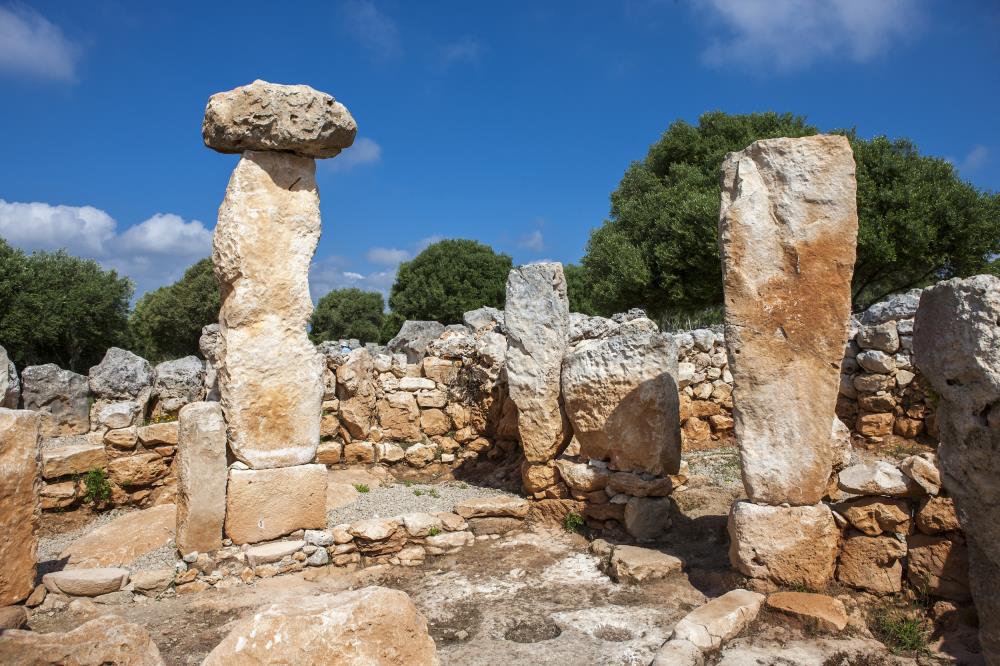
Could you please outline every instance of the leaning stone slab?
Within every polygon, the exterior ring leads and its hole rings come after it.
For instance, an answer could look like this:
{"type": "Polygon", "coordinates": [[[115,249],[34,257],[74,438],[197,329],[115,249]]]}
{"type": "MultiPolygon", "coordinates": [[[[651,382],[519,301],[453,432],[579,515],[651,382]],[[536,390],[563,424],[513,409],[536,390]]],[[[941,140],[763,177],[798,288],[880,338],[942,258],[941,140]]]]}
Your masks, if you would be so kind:
{"type": "Polygon", "coordinates": [[[543,463],[554,458],[569,438],[568,426],[561,403],[561,369],[569,333],[568,297],[562,265],[558,263],[540,263],[517,267],[509,273],[506,290],[505,326],[507,331],[508,346],[506,367],[511,398],[518,410],[518,430],[526,459],[530,463],[543,463]]]}
{"type": "Polygon", "coordinates": [[[213,265],[221,286],[220,337],[217,368],[221,400],[230,434],[230,447],[237,458],[254,469],[300,465],[313,461],[319,441],[324,362],[305,332],[313,308],[307,274],[320,233],[319,196],[315,180],[315,161],[283,152],[245,152],[232,175],[220,210],[213,241],[213,265]]]}
{"type": "Polygon", "coordinates": [[[433,639],[429,636],[425,619],[404,592],[380,587],[368,587],[338,594],[302,598],[256,610],[238,623],[204,661],[202,666],[233,666],[249,664],[294,664],[298,666],[325,666],[331,664],[342,666],[435,666],[439,664],[433,639]]]}
{"type": "Polygon", "coordinates": [[[129,570],[121,568],[78,568],[49,573],[43,576],[42,582],[50,592],[65,594],[71,596],[93,597],[117,591],[123,588],[129,579],[129,570]]]}
{"type": "Polygon", "coordinates": [[[522,498],[510,496],[494,496],[496,497],[475,498],[467,499],[455,505],[454,510],[458,515],[465,519],[483,517],[504,517],[523,518],[527,516],[531,504],[522,498]]]}
{"type": "Polygon", "coordinates": [[[176,544],[180,553],[213,551],[221,548],[226,506],[226,488],[227,472],[226,449],[227,434],[221,406],[216,402],[195,402],[181,407],[177,429],[178,446],[176,459],[177,477],[176,544]]]}
{"type": "Polygon", "coordinates": [[[106,615],[85,623],[68,632],[42,632],[18,630],[0,632],[0,662],[8,666],[72,665],[86,666],[111,664],[133,666],[160,666],[164,664],[156,644],[146,630],[138,625],[129,623],[114,615],[106,615]]]}
{"type": "Polygon", "coordinates": [[[839,370],[847,338],[857,229],[855,163],[846,137],[820,136],[759,140],[742,151],[729,154],[724,162],[719,234],[724,278],[726,338],[733,389],[735,429],[742,457],[744,485],[751,500],[772,504],[812,505],[822,498],[834,459],[830,430],[840,381],[839,370]]]}
{"type": "Polygon", "coordinates": [[[941,442],[938,453],[942,485],[954,499],[958,516],[968,540],[970,586],[980,617],[980,640],[986,654],[1000,654],[1000,520],[1000,413],[1000,307],[1000,278],[982,275],[962,280],[956,279],[941,282],[923,292],[915,318],[913,345],[916,365],[940,398],[937,413],[937,421],[941,442]]]}
{"type": "Polygon", "coordinates": [[[704,651],[718,649],[725,642],[739,634],[756,618],[765,600],[764,595],[741,589],[736,589],[712,600],[688,614],[676,624],[671,639],[688,641],[704,651]]]}
{"type": "Polygon", "coordinates": [[[37,535],[40,525],[40,499],[41,481],[38,462],[40,419],[38,412],[0,408],[0,536],[0,607],[16,603],[28,597],[34,588],[36,569],[37,535]]]}
{"type": "Polygon", "coordinates": [[[327,158],[336,156],[343,149],[352,145],[357,131],[356,122],[346,108],[331,96],[305,85],[283,85],[257,80],[250,84],[211,96],[206,108],[202,131],[205,146],[223,153],[241,153],[249,150],[266,151],[288,151],[312,158],[327,158]]]}
{"type": "Polygon", "coordinates": [[[234,543],[241,544],[272,540],[300,529],[320,529],[326,527],[326,497],[327,471],[325,465],[311,464],[276,469],[254,470],[230,469],[227,493],[225,533],[234,543]]]}
{"type": "Polygon", "coordinates": [[[25,367],[22,373],[23,389],[22,397],[25,409],[41,412],[41,431],[43,436],[66,436],[86,433],[90,426],[87,378],[71,371],[61,369],[54,364],[25,367]]]}
{"type": "Polygon", "coordinates": [[[760,505],[744,501],[734,503],[730,513],[728,528],[730,539],[729,558],[734,567],[745,575],[786,586],[804,586],[810,589],[822,589],[833,579],[841,536],[831,511],[826,505],[783,507],[760,505]]]}
{"type": "Polygon", "coordinates": [[[652,321],[641,317],[625,323],[608,336],[582,341],[568,350],[562,364],[561,383],[566,412],[573,427],[573,434],[580,443],[580,456],[609,461],[612,469],[675,475],[680,463],[680,427],[677,383],[677,349],[672,335],[659,332],[652,321]]]}
{"type": "Polygon", "coordinates": [[[176,507],[172,504],[165,504],[123,515],[77,539],[61,552],[58,559],[66,561],[66,568],[129,567],[139,558],[168,544],[174,537],[176,507]]]}

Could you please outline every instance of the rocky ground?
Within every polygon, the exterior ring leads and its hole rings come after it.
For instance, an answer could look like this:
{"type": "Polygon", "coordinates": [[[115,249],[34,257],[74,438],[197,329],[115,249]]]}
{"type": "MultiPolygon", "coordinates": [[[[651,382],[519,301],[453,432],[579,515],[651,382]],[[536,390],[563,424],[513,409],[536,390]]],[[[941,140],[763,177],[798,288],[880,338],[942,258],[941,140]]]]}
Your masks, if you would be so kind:
{"type": "MultiPolygon", "coordinates": [[[[688,488],[674,495],[678,507],[670,539],[657,547],[682,559],[685,568],[662,579],[634,585],[613,582],[600,568],[583,535],[569,533],[556,526],[541,526],[492,541],[479,541],[453,555],[436,557],[417,567],[380,566],[356,571],[333,567],[310,568],[302,572],[257,581],[255,585],[181,595],[169,592],[154,600],[136,595],[103,605],[81,598],[60,607],[33,612],[29,625],[36,631],[65,631],[101,614],[114,613],[148,629],[168,664],[198,664],[238,620],[263,605],[294,601],[310,596],[376,584],[406,591],[426,618],[443,665],[470,666],[496,664],[648,665],[679,619],[708,600],[744,583],[728,566],[725,525],[730,503],[742,493],[736,450],[722,449],[690,455],[691,479],[688,488]]],[[[730,666],[774,664],[859,665],[906,664],[977,664],[972,627],[953,620],[951,632],[917,651],[893,653],[874,638],[867,621],[873,600],[838,589],[851,617],[847,629],[833,636],[775,613],[762,612],[755,624],[709,658],[709,663],[730,666]]],[[[398,482],[383,471],[351,469],[332,472],[329,496],[331,525],[377,514],[385,516],[414,511],[446,510],[459,500],[501,493],[455,480],[438,483],[398,482]]],[[[48,514],[40,554],[56,567],[58,552],[72,541],[120,516],[84,516],[48,514]]],[[[169,544],[137,560],[132,568],[162,568],[169,544]]],[[[893,607],[909,607],[909,602],[892,600],[893,607]]]]}

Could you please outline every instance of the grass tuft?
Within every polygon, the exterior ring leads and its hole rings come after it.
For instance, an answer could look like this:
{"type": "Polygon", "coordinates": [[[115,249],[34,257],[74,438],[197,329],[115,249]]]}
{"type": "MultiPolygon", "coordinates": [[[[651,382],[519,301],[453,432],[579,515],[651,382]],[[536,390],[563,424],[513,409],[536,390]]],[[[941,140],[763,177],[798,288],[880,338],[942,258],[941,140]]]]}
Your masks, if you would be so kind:
{"type": "Polygon", "coordinates": [[[358,493],[368,493],[370,490],[369,486],[365,484],[354,484],[354,487],[358,493]]]}

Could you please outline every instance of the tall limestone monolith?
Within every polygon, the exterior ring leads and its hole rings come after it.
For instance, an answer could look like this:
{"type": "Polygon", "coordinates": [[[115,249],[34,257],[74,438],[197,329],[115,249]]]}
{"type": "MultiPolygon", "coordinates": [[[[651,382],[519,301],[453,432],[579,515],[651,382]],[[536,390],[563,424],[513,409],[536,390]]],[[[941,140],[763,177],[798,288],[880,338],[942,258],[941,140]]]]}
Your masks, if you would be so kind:
{"type": "Polygon", "coordinates": [[[938,453],[943,485],[954,499],[958,516],[968,542],[971,589],[980,620],[980,640],[989,664],[1000,664],[1000,322],[1000,279],[986,274],[969,278],[944,281],[924,291],[915,317],[913,347],[917,366],[940,398],[937,408],[937,422],[941,440],[938,453]]]}
{"type": "Polygon", "coordinates": [[[177,491],[176,536],[175,540],[179,551],[184,554],[194,551],[205,552],[221,549],[226,506],[227,463],[226,454],[226,425],[219,402],[195,402],[185,405],[179,412],[177,456],[176,460],[178,487],[177,491]]]}
{"type": "Polygon", "coordinates": [[[857,227],[855,164],[850,146],[845,136],[818,136],[761,140],[742,151],[729,154],[724,162],[719,229],[725,296],[725,331],[733,389],[735,430],[741,453],[744,485],[751,500],[763,504],[813,505],[821,500],[835,459],[831,431],[851,303],[851,282],[855,258],[857,227]]]}
{"type": "Polygon", "coordinates": [[[218,348],[218,382],[233,455],[252,468],[261,469],[307,464],[314,459],[318,444],[323,390],[323,361],[305,332],[312,309],[307,273],[320,235],[321,220],[314,157],[332,157],[353,142],[357,126],[347,109],[330,96],[305,86],[285,86],[257,81],[249,85],[212,96],[206,109],[202,132],[206,145],[221,152],[243,152],[232,175],[220,211],[213,242],[213,265],[221,286],[220,341],[218,348]]]}
{"type": "Polygon", "coordinates": [[[508,343],[507,368],[510,396],[518,409],[518,429],[526,460],[530,464],[544,463],[554,458],[565,443],[569,434],[569,426],[561,402],[561,372],[563,357],[568,343],[569,311],[565,277],[561,263],[526,264],[509,272],[506,290],[505,322],[508,343]]]}
{"type": "Polygon", "coordinates": [[[39,498],[41,480],[39,460],[40,414],[34,411],[0,408],[0,535],[0,608],[24,600],[34,589],[36,570],[37,540],[41,512],[39,498]]]}

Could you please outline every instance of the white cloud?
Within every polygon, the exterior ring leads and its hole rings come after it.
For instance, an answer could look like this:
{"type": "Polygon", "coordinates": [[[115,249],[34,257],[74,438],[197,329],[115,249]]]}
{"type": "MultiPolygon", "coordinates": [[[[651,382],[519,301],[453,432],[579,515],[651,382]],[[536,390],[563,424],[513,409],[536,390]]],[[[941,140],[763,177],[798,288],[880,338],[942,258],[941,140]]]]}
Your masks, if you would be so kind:
{"type": "Polygon", "coordinates": [[[518,244],[520,247],[537,252],[542,251],[545,247],[543,234],[540,230],[536,230],[524,235],[519,239],[518,244]]]}
{"type": "Polygon", "coordinates": [[[32,9],[20,6],[0,7],[0,69],[17,74],[67,81],[75,80],[76,61],[80,50],[76,44],[67,39],[60,28],[32,9]]]}
{"type": "Polygon", "coordinates": [[[483,48],[480,42],[471,36],[465,36],[459,40],[443,47],[441,55],[442,63],[446,66],[457,63],[464,62],[469,62],[474,63],[479,61],[483,48]]]}
{"type": "Polygon", "coordinates": [[[753,68],[763,66],[788,71],[804,68],[822,59],[845,58],[860,63],[869,61],[882,54],[897,42],[911,36],[922,25],[922,0],[751,0],[708,0],[693,4],[698,9],[708,8],[710,19],[723,27],[724,35],[717,36],[703,54],[705,61],[714,66],[753,68]]]}
{"type": "Polygon", "coordinates": [[[444,236],[435,234],[419,239],[415,245],[415,252],[418,254],[429,246],[442,240],[444,240],[444,236]]]}
{"type": "Polygon", "coordinates": [[[398,29],[394,21],[387,16],[370,0],[347,0],[342,4],[341,12],[345,20],[347,31],[365,47],[370,51],[377,60],[390,60],[400,55],[402,51],[398,33],[398,29]]]}
{"type": "Polygon", "coordinates": [[[309,276],[311,296],[316,301],[331,290],[336,289],[353,287],[366,291],[380,291],[386,299],[396,276],[396,266],[388,270],[375,271],[366,275],[346,269],[350,262],[343,257],[333,255],[314,261],[311,266],[309,276]]]}
{"type": "Polygon", "coordinates": [[[975,145],[959,165],[959,170],[965,172],[977,170],[986,164],[989,159],[990,153],[989,149],[983,145],[975,145]]]}
{"type": "Polygon", "coordinates": [[[408,251],[396,248],[392,248],[374,247],[367,251],[365,255],[369,262],[380,265],[391,266],[396,266],[411,257],[408,251]]]}
{"type": "Polygon", "coordinates": [[[324,161],[331,171],[348,171],[358,166],[380,162],[382,150],[380,145],[373,140],[365,137],[355,140],[353,145],[334,158],[324,161]]]}
{"type": "Polygon", "coordinates": [[[136,285],[136,296],[179,279],[188,266],[211,253],[212,232],[197,220],[186,222],[175,214],[158,214],[119,233],[116,221],[105,211],[89,206],[78,207],[40,203],[19,203],[0,200],[0,234],[12,245],[29,252],[37,250],[51,251],[63,249],[73,255],[96,260],[106,268],[112,268],[132,278],[136,285]]]}

